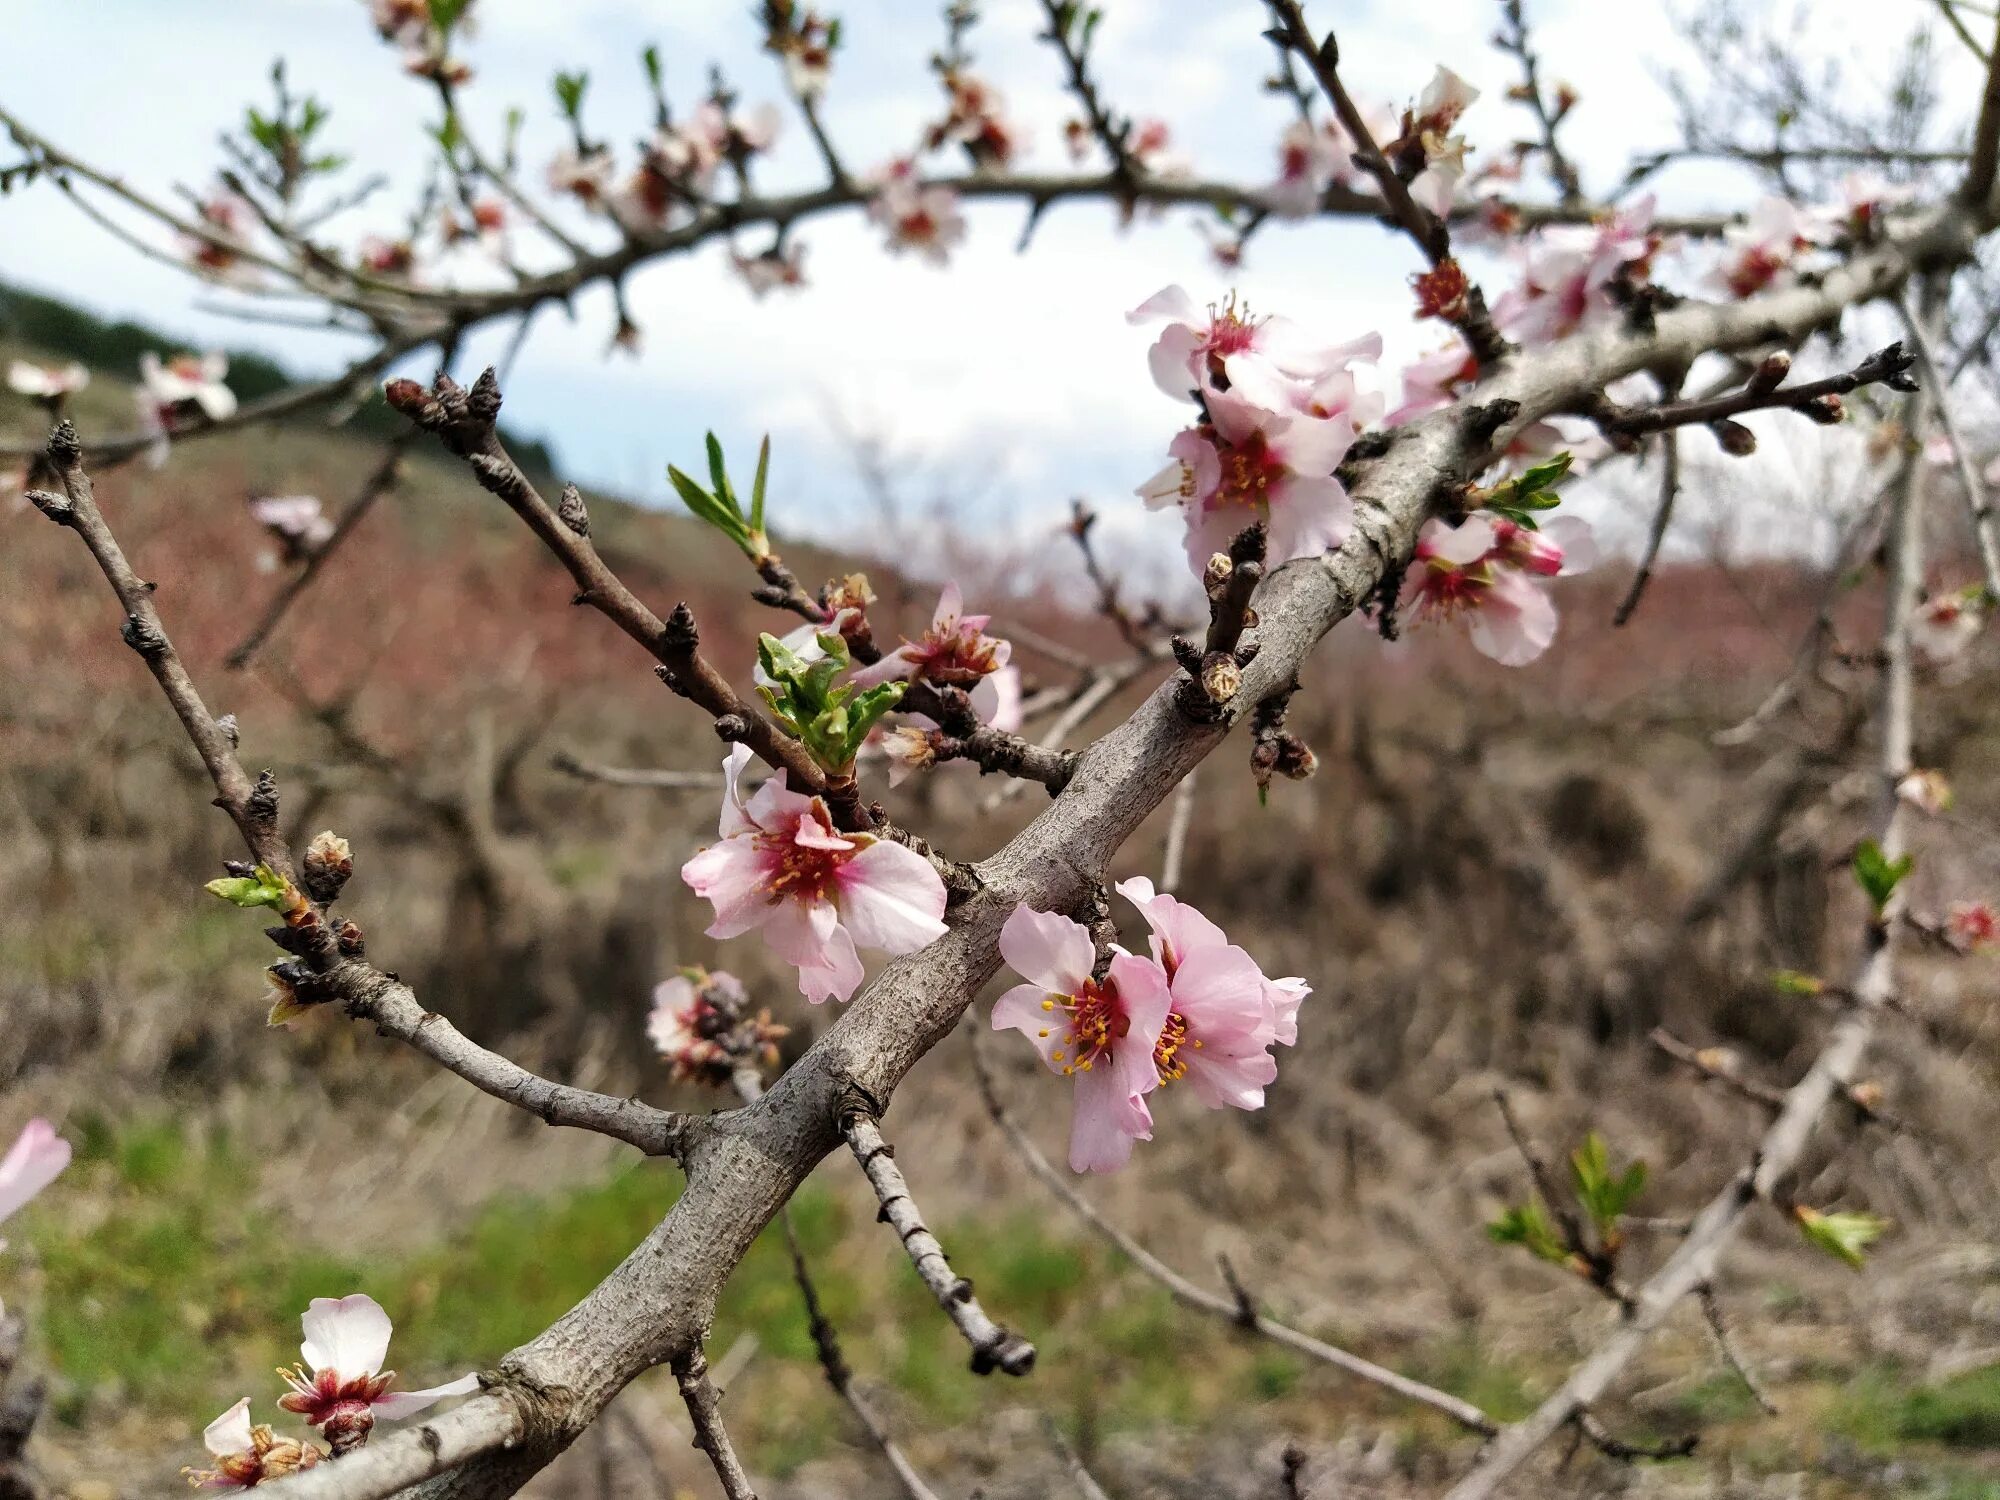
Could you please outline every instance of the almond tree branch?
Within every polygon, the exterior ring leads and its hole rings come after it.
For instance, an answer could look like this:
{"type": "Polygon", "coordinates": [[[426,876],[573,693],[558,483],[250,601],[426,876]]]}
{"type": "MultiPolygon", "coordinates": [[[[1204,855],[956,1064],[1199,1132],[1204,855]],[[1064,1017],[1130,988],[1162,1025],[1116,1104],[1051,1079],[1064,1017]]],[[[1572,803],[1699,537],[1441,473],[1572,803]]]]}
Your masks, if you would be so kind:
{"type": "Polygon", "coordinates": [[[1981,560],[1984,581],[1989,597],[2000,601],[2000,532],[1988,486],[1984,483],[1956,416],[1949,388],[1924,322],[1906,292],[1897,302],[1936,410],[1939,424],[1952,449],[1969,512],[1972,529],[1981,560]]]}
{"type": "Polygon", "coordinates": [[[1607,402],[1598,403],[1590,414],[1608,434],[1629,438],[1689,425],[1719,422],[1755,410],[1783,408],[1799,411],[1821,422],[1841,421],[1842,409],[1837,401],[1827,406],[1827,400],[1879,381],[1901,391],[1915,388],[1907,373],[1918,359],[1898,342],[1868,356],[1850,371],[1794,386],[1781,384],[1790,365],[1761,367],[1742,390],[1722,397],[1667,403],[1639,409],[1621,409],[1607,402]],[[1775,380],[1766,371],[1775,371],[1775,380]]]}
{"type": "Polygon", "coordinates": [[[1502,0],[1503,26],[1494,39],[1500,48],[1518,61],[1524,78],[1520,89],[1510,94],[1534,114],[1542,135],[1541,147],[1547,169],[1565,205],[1583,202],[1579,173],[1561,147],[1557,132],[1564,110],[1552,110],[1542,91],[1539,59],[1531,45],[1521,0],[1502,0]]]}
{"type": "Polygon", "coordinates": [[[1975,128],[1967,174],[1960,192],[1961,200],[1976,212],[1985,212],[1995,186],[1996,168],[2000,168],[2000,33],[1995,42],[1986,53],[1986,71],[1980,111],[1975,128]]]}
{"type": "Polygon", "coordinates": [[[841,1121],[842,1133],[880,1202],[879,1219],[894,1228],[916,1272],[972,1349],[971,1368],[978,1375],[998,1369],[1012,1376],[1025,1376],[1033,1367],[1037,1352],[1032,1344],[993,1321],[976,1300],[971,1281],[955,1274],[937,1239],[927,1227],[874,1116],[858,1101],[848,1107],[841,1121]]]}
{"type": "Polygon", "coordinates": [[[1000,1099],[987,1054],[989,1043],[984,1030],[976,1021],[970,1028],[972,1062],[987,1112],[1025,1167],[1085,1224],[1184,1305],[1219,1318],[1402,1397],[1432,1408],[1472,1431],[1490,1435],[1499,1428],[1480,1408],[1269,1318],[1241,1297],[1210,1292],[1173,1270],[1109,1220],[1046,1157],[1012,1117],[1000,1099]]]}

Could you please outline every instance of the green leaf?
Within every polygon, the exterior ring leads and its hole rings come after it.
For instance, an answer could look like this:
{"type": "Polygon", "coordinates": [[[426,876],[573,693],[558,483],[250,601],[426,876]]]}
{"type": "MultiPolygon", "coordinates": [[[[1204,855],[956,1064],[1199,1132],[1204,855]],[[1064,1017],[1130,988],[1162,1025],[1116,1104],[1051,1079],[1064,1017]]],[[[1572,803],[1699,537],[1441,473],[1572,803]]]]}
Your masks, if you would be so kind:
{"type": "Polygon", "coordinates": [[[663,70],[660,52],[657,44],[650,44],[643,49],[641,56],[642,64],[648,80],[656,91],[663,86],[663,70]]]}
{"type": "Polygon", "coordinates": [[[588,72],[556,72],[553,82],[554,91],[560,109],[565,118],[573,122],[578,120],[589,80],[588,72]]]}
{"type": "Polygon", "coordinates": [[[760,536],[764,533],[765,501],[771,445],[768,433],[761,443],[758,461],[753,483],[749,527],[753,534],[760,536]]]}
{"type": "Polygon", "coordinates": [[[1825,981],[1816,976],[1798,971],[1781,969],[1772,972],[1770,978],[1773,988],[1781,994],[1804,997],[1814,997],[1824,993],[1826,986],[1825,981]]]}
{"type": "Polygon", "coordinates": [[[440,32],[448,34],[461,18],[470,4],[470,0],[429,0],[429,8],[432,22],[440,32]]]}
{"type": "Polygon", "coordinates": [[[1537,1258],[1558,1265],[1566,1265],[1570,1257],[1569,1252],[1558,1237],[1538,1204],[1532,1201],[1508,1210],[1486,1227],[1489,1238],[1497,1244],[1520,1245],[1537,1258]]]}
{"type": "Polygon", "coordinates": [[[1879,917],[1885,909],[1896,888],[1914,867],[1914,856],[1906,854],[1891,861],[1874,840],[1866,840],[1856,850],[1852,861],[1855,877],[1870,900],[1875,914],[1879,917]]]}
{"type": "Polygon", "coordinates": [[[1823,1213],[1804,1206],[1794,1206],[1794,1216],[1809,1243],[1856,1269],[1862,1269],[1865,1264],[1864,1252],[1889,1228],[1890,1221],[1868,1213],[1854,1212],[1823,1213]]]}
{"type": "Polygon", "coordinates": [[[208,882],[204,887],[209,893],[242,909],[271,908],[282,909],[287,900],[290,889],[286,881],[267,866],[259,864],[252,876],[222,878],[208,882]]]}
{"type": "Polygon", "coordinates": [[[1648,1173],[1643,1161],[1635,1161],[1621,1174],[1613,1174],[1607,1148],[1602,1136],[1593,1131],[1571,1157],[1573,1176],[1579,1201],[1602,1234],[1608,1234],[1643,1189],[1648,1173]]]}
{"type": "Polygon", "coordinates": [[[669,464],[667,477],[684,503],[696,517],[721,531],[745,552],[754,554],[748,531],[736,510],[708,491],[676,467],[669,464]]]}
{"type": "Polygon", "coordinates": [[[732,511],[740,516],[741,512],[729,484],[721,445],[712,431],[706,434],[706,448],[712,485],[715,494],[727,503],[732,511]]]}

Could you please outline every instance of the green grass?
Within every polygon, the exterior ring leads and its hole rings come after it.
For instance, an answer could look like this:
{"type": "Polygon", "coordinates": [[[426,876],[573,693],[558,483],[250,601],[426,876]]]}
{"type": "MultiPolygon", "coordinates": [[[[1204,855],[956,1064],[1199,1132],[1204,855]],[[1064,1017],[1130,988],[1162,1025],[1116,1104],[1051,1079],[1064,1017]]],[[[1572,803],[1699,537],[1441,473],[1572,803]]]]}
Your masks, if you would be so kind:
{"type": "MultiPolygon", "coordinates": [[[[391,1362],[416,1384],[485,1365],[548,1325],[595,1285],[658,1223],[679,1190],[675,1173],[646,1162],[557,1194],[497,1198],[449,1237],[403,1255],[373,1256],[365,1245],[301,1245],[256,1200],[259,1143],[162,1117],[117,1125],[89,1116],[71,1123],[78,1149],[61,1212],[44,1202],[11,1227],[40,1277],[0,1275],[0,1290],[28,1308],[55,1382],[56,1416],[82,1426],[114,1403],[152,1413],[190,1433],[239,1394],[274,1397],[273,1367],[295,1357],[299,1315],[310,1298],[363,1290],[380,1300],[397,1323],[391,1362]]],[[[1073,1429],[1093,1433],[1259,1422],[1294,1434],[1336,1431],[1354,1420],[1398,1425],[1413,1445],[1456,1436],[1442,1421],[1186,1310],[1095,1241],[1071,1238],[1064,1222],[1020,1210],[941,1230],[994,1314],[1032,1334],[1041,1352],[1030,1399],[1073,1429]]],[[[790,1210],[823,1301],[859,1378],[914,1435],[944,1433],[990,1406],[989,1382],[969,1373],[965,1348],[883,1232],[839,1195],[810,1184],[790,1210]]],[[[734,1420],[766,1469],[781,1475],[851,1438],[846,1413],[824,1388],[785,1245],[775,1229],[759,1239],[723,1293],[711,1345],[716,1358],[746,1334],[758,1340],[752,1399],[734,1420]]],[[[1814,1427],[1877,1454],[1916,1446],[1961,1452],[2000,1448],[2000,1366],[1922,1388],[1887,1366],[1821,1378],[1814,1427]]],[[[1462,1332],[1388,1360],[1509,1420],[1526,1414],[1552,1372],[1495,1360],[1462,1332]]],[[[1741,1385],[1721,1373],[1686,1392],[1665,1427],[1760,1429],[1741,1385]]]]}

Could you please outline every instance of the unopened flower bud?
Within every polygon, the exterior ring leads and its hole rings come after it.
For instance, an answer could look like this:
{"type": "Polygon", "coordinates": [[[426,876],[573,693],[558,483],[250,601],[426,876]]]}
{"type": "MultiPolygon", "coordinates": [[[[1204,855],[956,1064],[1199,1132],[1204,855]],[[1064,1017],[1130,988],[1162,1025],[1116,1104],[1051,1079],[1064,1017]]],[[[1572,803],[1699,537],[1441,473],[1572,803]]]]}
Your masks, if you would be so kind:
{"type": "Polygon", "coordinates": [[[1748,457],[1756,451],[1757,441],[1754,432],[1746,426],[1731,419],[1721,419],[1709,425],[1724,453],[1737,457],[1748,457]]]}
{"type": "Polygon", "coordinates": [[[309,844],[303,859],[302,870],[306,891],[316,901],[326,905],[336,900],[353,871],[351,850],[347,840],[328,830],[317,834],[309,844]]]}
{"type": "Polygon", "coordinates": [[[1226,588],[1234,570],[1234,563],[1225,552],[1216,552],[1211,555],[1205,567],[1202,581],[1205,592],[1212,598],[1217,597],[1226,588]]]}
{"type": "Polygon", "coordinates": [[[1814,398],[1798,408],[1813,421],[1822,425],[1834,425],[1845,420],[1846,410],[1841,398],[1833,393],[1814,398]]]}
{"type": "Polygon", "coordinates": [[[1791,356],[1782,350],[1768,356],[1759,364],[1746,384],[1746,391],[1752,394],[1765,394],[1779,387],[1789,375],[1792,365],[1791,356]]]}
{"type": "Polygon", "coordinates": [[[406,416],[414,419],[420,416],[430,401],[430,394],[420,382],[406,378],[396,378],[385,383],[384,398],[391,407],[406,416]]]}
{"type": "Polygon", "coordinates": [[[1865,1080],[1852,1086],[1849,1090],[1849,1097],[1855,1105],[1865,1112],[1872,1113],[1878,1110],[1884,1099],[1886,1091],[1882,1083],[1876,1080],[1865,1080]]]}
{"type": "Polygon", "coordinates": [[[1236,696],[1242,685],[1242,670],[1232,656],[1218,653],[1204,665],[1200,677],[1203,691],[1212,702],[1219,704],[1227,703],[1236,696]]]}
{"type": "Polygon", "coordinates": [[[321,1425],[321,1430],[328,1442],[334,1457],[338,1458],[365,1445],[375,1423],[371,1404],[366,1401],[341,1401],[321,1425]]]}
{"type": "Polygon", "coordinates": [[[1315,774],[1318,765],[1317,756],[1302,738],[1287,732],[1280,737],[1277,743],[1276,771],[1288,779],[1303,780],[1315,774]]]}
{"type": "Polygon", "coordinates": [[[1737,1058],[1732,1050],[1722,1047],[1708,1047],[1695,1052],[1695,1059],[1699,1066],[1712,1073],[1726,1077],[1735,1075],[1737,1068],[1737,1058]]]}

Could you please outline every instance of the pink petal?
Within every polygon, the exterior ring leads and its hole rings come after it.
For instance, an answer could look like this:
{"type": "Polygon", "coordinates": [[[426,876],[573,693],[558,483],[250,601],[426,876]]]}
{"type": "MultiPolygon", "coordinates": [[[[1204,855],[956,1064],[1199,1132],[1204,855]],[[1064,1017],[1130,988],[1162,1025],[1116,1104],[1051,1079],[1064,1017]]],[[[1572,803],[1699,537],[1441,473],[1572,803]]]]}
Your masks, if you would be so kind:
{"type": "Polygon", "coordinates": [[[877,663],[850,671],[847,683],[857,688],[866,688],[897,680],[907,680],[915,676],[919,663],[916,647],[906,644],[883,656],[877,663]]]}
{"type": "Polygon", "coordinates": [[[373,1298],[361,1292],[338,1299],[313,1298],[301,1320],[304,1337],[300,1351],[310,1370],[335,1370],[344,1380],[378,1373],[386,1358],[393,1326],[387,1314],[373,1298]]]}
{"type": "Polygon", "coordinates": [[[1205,383],[1194,366],[1201,346],[1201,337],[1195,330],[1182,323],[1175,323],[1162,332],[1148,352],[1148,367],[1158,389],[1174,399],[1189,402],[1194,400],[1193,392],[1205,383]]]}
{"type": "Polygon", "coordinates": [[[1188,1064],[1186,1080],[1196,1097],[1208,1108],[1259,1109],[1265,1104],[1265,1090],[1277,1077],[1277,1063],[1268,1053],[1269,1040],[1258,1046],[1243,1042],[1225,1044],[1211,1043],[1200,1049],[1186,1049],[1179,1054],[1188,1064]]]}
{"type": "Polygon", "coordinates": [[[1010,967],[1031,983],[1052,994],[1073,995],[1081,991],[1095,964],[1096,950],[1086,927],[1061,914],[1038,912],[1021,903],[1009,916],[1000,934],[999,950],[1010,967]]]}
{"type": "Polygon", "coordinates": [[[1050,1070],[1060,1074],[1065,1064],[1053,1060],[1052,1053],[1064,1047],[1068,1036],[1066,1013],[1046,1007],[1051,993],[1039,985],[1027,984],[1009,989],[995,1001],[991,1018],[992,1030],[1015,1029],[1027,1037],[1050,1070]]]}
{"type": "Polygon", "coordinates": [[[1151,1115],[1143,1100],[1133,1097],[1110,1068],[1075,1073],[1074,1109],[1068,1163],[1074,1172],[1103,1172],[1117,1169],[1129,1160],[1135,1140],[1151,1138],[1151,1115]]]}
{"type": "Polygon", "coordinates": [[[1272,489],[1266,551],[1270,566],[1301,558],[1315,557],[1344,544],[1351,532],[1353,504],[1344,487],[1335,478],[1292,475],[1272,489]]]}
{"type": "Polygon", "coordinates": [[[903,845],[887,840],[876,840],[844,863],[836,873],[841,920],[855,943],[896,955],[915,952],[947,932],[943,918],[947,896],[941,879],[929,861],[903,845]]]}
{"type": "Polygon", "coordinates": [[[698,852],[683,864],[680,875],[697,897],[714,903],[715,917],[706,931],[708,936],[722,939],[737,936],[768,921],[773,909],[764,885],[769,863],[750,836],[727,839],[698,852]]]}
{"type": "Polygon", "coordinates": [[[1274,1040],[1277,1044],[1291,1046],[1296,1044],[1298,1032],[1297,1017],[1301,1002],[1311,994],[1311,988],[1303,978],[1287,977],[1267,982],[1266,1000],[1271,1010],[1274,1040]]]}
{"type": "Polygon", "coordinates": [[[1588,523],[1577,517],[1556,517],[1543,524],[1542,531],[1562,549],[1561,576],[1571,576],[1587,571],[1599,562],[1601,554],[1592,529],[1588,523]]]}
{"type": "Polygon", "coordinates": [[[810,808],[797,818],[793,834],[793,844],[798,847],[837,852],[854,849],[854,842],[831,831],[817,814],[817,810],[810,808]]]}
{"type": "Polygon", "coordinates": [[[960,588],[955,580],[945,583],[932,618],[932,631],[940,637],[948,637],[957,633],[960,618],[963,613],[963,602],[960,588]]]}
{"type": "Polygon", "coordinates": [[[0,1222],[17,1211],[46,1187],[70,1162],[72,1151],[70,1143],[60,1137],[46,1119],[38,1117],[29,1120],[0,1163],[0,1222]]]}
{"type": "Polygon", "coordinates": [[[754,826],[744,812],[744,802],[740,786],[741,774],[750,761],[752,753],[747,746],[737,743],[731,745],[723,762],[725,786],[718,828],[719,836],[725,839],[742,832],[750,831],[754,826]]]}
{"type": "Polygon", "coordinates": [[[1170,284],[1124,315],[1129,326],[1163,319],[1172,323],[1195,324],[1201,320],[1201,313],[1190,295],[1177,284],[1170,284]]]}
{"type": "Polygon", "coordinates": [[[1471,616],[1470,634],[1476,649],[1503,665],[1521,666],[1537,658],[1553,640],[1557,626],[1557,612],[1547,593],[1510,568],[1495,569],[1495,586],[1487,593],[1485,605],[1471,616]]]}
{"type": "Polygon", "coordinates": [[[1187,956],[1173,974],[1171,982],[1172,1009],[1185,1017],[1192,1035],[1211,1045],[1251,1039],[1260,1047],[1271,1041],[1272,1021],[1266,998],[1266,979],[1250,955],[1238,946],[1202,947],[1187,956]]]}
{"type": "Polygon", "coordinates": [[[1114,888],[1137,908],[1146,921],[1153,935],[1152,949],[1155,959],[1171,971],[1184,957],[1205,946],[1226,947],[1230,943],[1222,929],[1191,905],[1169,895],[1157,893],[1150,879],[1140,876],[1121,882],[1114,888]]]}
{"type": "Polygon", "coordinates": [[[418,1391],[389,1393],[370,1403],[372,1411],[377,1417],[388,1420],[400,1420],[427,1408],[440,1400],[474,1393],[481,1387],[477,1373],[469,1373],[446,1384],[418,1391]]]}
{"type": "Polygon", "coordinates": [[[801,994],[814,1004],[830,997],[845,1002],[859,986],[864,974],[851,936],[840,924],[838,911],[826,900],[807,903],[789,900],[777,903],[764,927],[767,941],[778,956],[798,968],[801,994]]]}
{"type": "Polygon", "coordinates": [[[1161,966],[1152,960],[1120,950],[1114,953],[1108,974],[1109,981],[1116,989],[1120,1007],[1128,1023],[1128,1033],[1118,1041],[1114,1055],[1121,1071],[1128,1061],[1136,1060],[1142,1065],[1133,1069],[1136,1093],[1148,1091],[1158,1082],[1150,1061],[1173,1003],[1168,978],[1161,966]]]}

